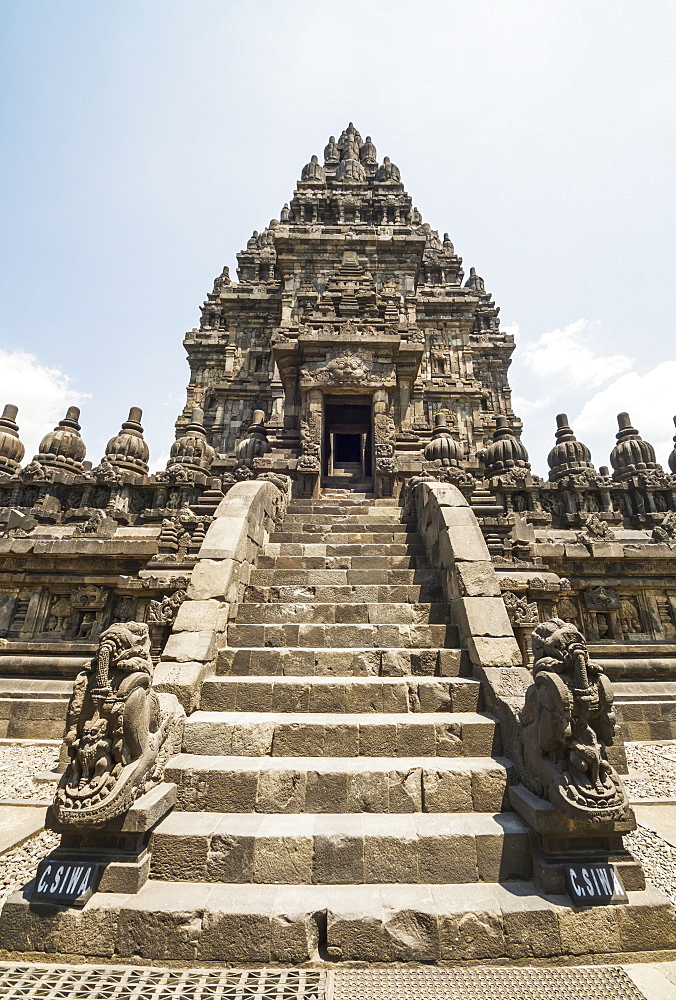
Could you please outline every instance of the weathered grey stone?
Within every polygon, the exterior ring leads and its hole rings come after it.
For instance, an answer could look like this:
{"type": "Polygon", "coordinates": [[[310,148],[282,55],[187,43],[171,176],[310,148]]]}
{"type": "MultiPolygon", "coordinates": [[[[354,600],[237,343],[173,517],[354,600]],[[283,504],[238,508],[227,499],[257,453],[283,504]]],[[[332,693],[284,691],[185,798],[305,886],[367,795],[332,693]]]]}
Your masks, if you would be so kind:
{"type": "Polygon", "coordinates": [[[162,655],[163,660],[183,662],[208,662],[213,659],[217,646],[215,634],[211,629],[206,631],[173,633],[168,640],[162,655]]]}
{"type": "Polygon", "coordinates": [[[229,606],[222,601],[210,600],[185,600],[179,608],[173,630],[179,632],[183,631],[198,632],[208,630],[223,632],[227,624],[229,606]]]}

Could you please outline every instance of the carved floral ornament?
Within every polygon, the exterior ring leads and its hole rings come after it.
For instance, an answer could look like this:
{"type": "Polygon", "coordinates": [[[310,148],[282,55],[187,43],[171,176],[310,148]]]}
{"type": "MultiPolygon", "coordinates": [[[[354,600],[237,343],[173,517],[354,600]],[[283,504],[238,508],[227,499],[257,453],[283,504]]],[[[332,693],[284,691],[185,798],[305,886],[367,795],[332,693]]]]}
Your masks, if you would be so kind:
{"type": "Polygon", "coordinates": [[[300,368],[300,384],[305,387],[351,385],[374,387],[394,386],[396,382],[396,374],[392,362],[387,362],[387,371],[374,370],[374,360],[371,352],[362,352],[346,348],[327,362],[309,363],[300,368]]]}
{"type": "Polygon", "coordinates": [[[511,624],[518,626],[528,626],[537,625],[539,621],[537,602],[528,602],[527,596],[519,596],[515,593],[508,591],[502,594],[503,599],[511,624]]]}

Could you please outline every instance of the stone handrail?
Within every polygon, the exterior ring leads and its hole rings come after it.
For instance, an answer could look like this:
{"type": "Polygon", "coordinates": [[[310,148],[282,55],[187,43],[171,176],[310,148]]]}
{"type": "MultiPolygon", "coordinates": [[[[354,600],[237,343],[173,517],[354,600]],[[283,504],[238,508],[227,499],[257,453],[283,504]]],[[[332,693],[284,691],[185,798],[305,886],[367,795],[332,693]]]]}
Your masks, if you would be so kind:
{"type": "MultiPolygon", "coordinates": [[[[560,795],[553,793],[537,775],[541,755],[537,747],[529,760],[523,737],[530,738],[525,732],[542,676],[535,685],[531,672],[522,666],[522,655],[500,593],[499,583],[476,516],[459,490],[450,484],[422,481],[412,487],[408,504],[414,509],[429,560],[439,572],[444,594],[459,632],[461,646],[466,647],[475,677],[481,681],[487,711],[499,719],[504,753],[514,763],[519,780],[555,803],[555,809],[577,816],[560,795]],[[532,703],[527,705],[527,691],[532,703]]],[[[587,817],[617,831],[624,822],[623,832],[632,828],[633,820],[618,782],[607,772],[612,809],[587,810],[587,817]]],[[[609,733],[602,751],[612,763],[626,773],[626,763],[621,737],[614,741],[609,733]]],[[[602,679],[597,694],[607,700],[607,723],[612,717],[612,694],[609,683],[602,679]]],[[[539,819],[509,792],[512,803],[536,827],[539,819]]],[[[558,619],[539,625],[537,632],[561,627],[561,632],[573,628],[558,619]]],[[[571,836],[575,824],[568,818],[566,830],[571,836]]],[[[580,646],[584,645],[583,636],[577,632],[575,638],[580,646]]]]}
{"type": "Polygon", "coordinates": [[[445,598],[449,603],[452,619],[458,628],[461,646],[467,649],[474,675],[481,680],[487,709],[499,719],[507,755],[519,728],[518,716],[524,703],[525,693],[532,680],[530,672],[522,666],[522,655],[501,596],[500,586],[477,518],[461,492],[452,484],[424,481],[413,486],[409,502],[414,509],[429,561],[438,571],[445,598]]]}
{"type": "Polygon", "coordinates": [[[234,485],[220,504],[199,551],[198,560],[192,572],[186,599],[180,607],[170,636],[155,671],[153,685],[157,690],[175,694],[188,714],[198,708],[202,683],[210,671],[217,651],[227,644],[227,623],[235,614],[249,580],[257,556],[276,524],[280,521],[288,501],[288,494],[268,480],[258,479],[234,485]]]}

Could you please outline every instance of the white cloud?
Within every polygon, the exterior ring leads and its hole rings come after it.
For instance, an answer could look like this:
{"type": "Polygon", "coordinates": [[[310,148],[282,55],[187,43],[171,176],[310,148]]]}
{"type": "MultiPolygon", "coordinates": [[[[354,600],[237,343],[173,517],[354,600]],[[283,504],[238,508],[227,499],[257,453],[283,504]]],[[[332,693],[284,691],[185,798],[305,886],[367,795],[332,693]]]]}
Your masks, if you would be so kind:
{"type": "Polygon", "coordinates": [[[674,432],[673,417],[676,412],[676,360],[670,360],[661,363],[643,375],[633,371],[621,376],[586,402],[573,422],[577,435],[592,446],[595,438],[604,443],[604,450],[607,455],[613,446],[617,429],[617,414],[626,410],[630,415],[633,426],[638,429],[642,437],[655,447],[658,459],[666,468],[667,458],[673,446],[672,437],[674,432]]]}
{"type": "Polygon", "coordinates": [[[149,462],[149,469],[151,474],[155,474],[164,470],[166,467],[170,456],[168,452],[162,454],[156,459],[151,459],[149,462]]]}
{"type": "Polygon", "coordinates": [[[41,364],[35,356],[20,349],[6,351],[0,348],[0,407],[6,403],[13,403],[19,407],[18,421],[20,438],[26,449],[24,462],[29,461],[37,451],[41,438],[64,416],[68,406],[80,404],[88,395],[75,391],[70,384],[70,377],[57,368],[51,368],[41,364]]]}
{"type": "Polygon", "coordinates": [[[564,327],[546,333],[533,343],[524,345],[520,352],[522,362],[536,378],[546,379],[549,387],[561,390],[568,388],[594,388],[630,369],[634,360],[624,355],[597,356],[585,344],[589,331],[596,325],[582,318],[564,327]]]}
{"type": "Polygon", "coordinates": [[[520,417],[524,417],[548,405],[550,401],[550,397],[546,396],[532,400],[519,396],[512,396],[512,405],[513,409],[520,417]]]}

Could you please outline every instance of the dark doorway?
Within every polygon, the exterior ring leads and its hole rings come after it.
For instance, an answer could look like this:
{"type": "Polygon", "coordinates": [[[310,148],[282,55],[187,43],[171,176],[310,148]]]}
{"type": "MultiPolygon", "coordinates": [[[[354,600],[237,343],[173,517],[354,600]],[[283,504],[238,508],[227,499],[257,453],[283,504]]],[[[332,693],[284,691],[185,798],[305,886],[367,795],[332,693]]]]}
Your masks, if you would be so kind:
{"type": "Polygon", "coordinates": [[[323,474],[331,480],[338,479],[346,486],[370,480],[372,459],[371,430],[372,410],[370,397],[356,396],[349,397],[327,396],[325,401],[324,418],[324,453],[323,474]]]}
{"type": "Polygon", "coordinates": [[[361,463],[361,435],[356,433],[334,433],[334,466],[355,463],[361,463]]]}

